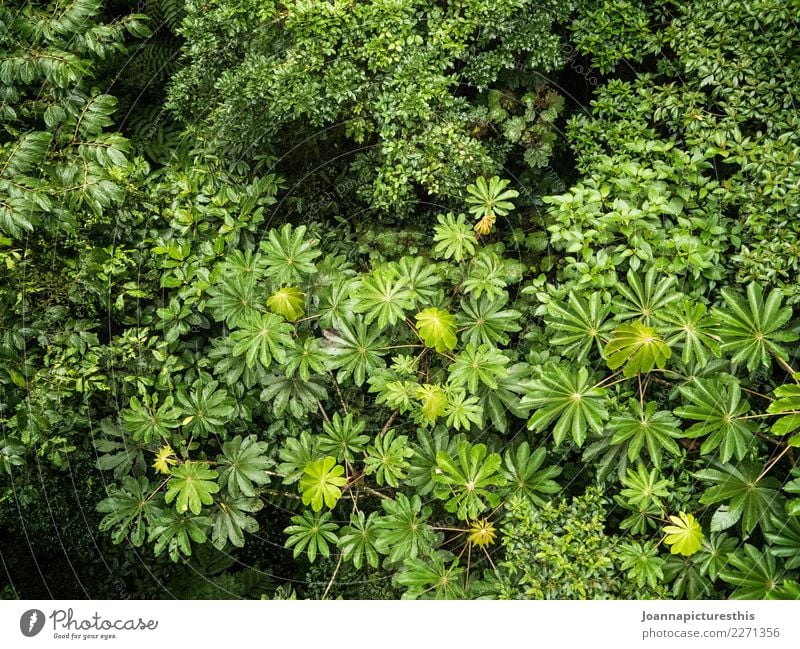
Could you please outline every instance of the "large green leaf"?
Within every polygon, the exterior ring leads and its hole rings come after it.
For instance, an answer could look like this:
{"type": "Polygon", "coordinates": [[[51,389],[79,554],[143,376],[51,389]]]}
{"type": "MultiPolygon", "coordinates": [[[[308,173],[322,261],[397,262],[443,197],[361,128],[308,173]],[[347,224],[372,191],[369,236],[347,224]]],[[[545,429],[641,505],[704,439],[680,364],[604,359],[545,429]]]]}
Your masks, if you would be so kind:
{"type": "Polygon", "coordinates": [[[731,595],[732,599],[754,600],[759,599],[766,599],[771,592],[776,589],[783,579],[785,573],[781,564],[772,555],[762,551],[750,544],[745,544],[743,548],[729,554],[727,566],[720,571],[720,578],[724,581],[737,587],[731,595]]]}
{"type": "Polygon", "coordinates": [[[526,497],[539,506],[544,504],[546,497],[561,492],[561,487],[552,479],[561,474],[562,470],[559,466],[543,466],[547,455],[547,450],[543,446],[531,453],[530,446],[526,440],[518,445],[515,450],[509,449],[505,452],[501,473],[507,481],[504,491],[508,493],[526,497]]]}
{"type": "Polygon", "coordinates": [[[497,389],[499,379],[504,373],[509,360],[499,349],[487,344],[476,345],[473,343],[468,343],[465,349],[458,354],[449,369],[451,383],[458,385],[465,385],[472,394],[476,394],[480,383],[492,389],[497,389]]]}
{"type": "Polygon", "coordinates": [[[679,388],[681,393],[691,404],[674,409],[675,414],[683,418],[698,421],[684,432],[684,437],[693,438],[707,436],[701,447],[701,454],[707,454],[718,448],[721,460],[726,463],[733,457],[739,460],[744,458],[755,441],[754,431],[756,427],[751,420],[742,418],[749,410],[749,402],[741,400],[741,390],[737,379],[729,375],[720,375],[712,379],[696,379],[690,384],[679,388]]]}
{"type": "Polygon", "coordinates": [[[502,460],[499,454],[489,452],[484,444],[473,444],[463,441],[458,444],[455,458],[445,451],[439,451],[436,456],[437,466],[432,473],[435,484],[434,493],[438,499],[445,500],[446,511],[455,512],[462,520],[475,519],[489,506],[496,507],[500,499],[494,488],[505,484],[506,480],[499,471],[502,460]]]}
{"type": "Polygon", "coordinates": [[[465,594],[461,576],[464,571],[458,564],[458,559],[453,559],[450,554],[441,551],[434,554],[426,560],[418,558],[407,558],[402,569],[395,578],[397,584],[407,589],[403,595],[403,599],[433,599],[446,600],[463,598],[465,594]]]}
{"type": "Polygon", "coordinates": [[[342,324],[338,332],[325,331],[325,335],[330,344],[325,349],[329,355],[329,368],[337,370],[337,380],[341,382],[351,375],[356,386],[363,386],[366,376],[386,366],[382,354],[386,343],[380,336],[381,329],[377,327],[368,327],[363,320],[351,325],[342,324]]]}
{"type": "Polygon", "coordinates": [[[338,541],[339,546],[342,552],[342,556],[345,561],[352,561],[354,566],[359,569],[366,563],[374,568],[378,568],[379,558],[376,546],[376,514],[371,512],[367,518],[362,510],[350,515],[350,524],[342,528],[338,541]]]}
{"type": "Polygon", "coordinates": [[[206,516],[198,516],[182,514],[173,509],[169,509],[161,516],[155,520],[149,530],[148,541],[155,541],[154,550],[155,555],[159,556],[167,549],[171,561],[179,562],[181,556],[190,557],[192,553],[192,541],[199,544],[206,543],[206,533],[212,525],[211,519],[206,516]]]}
{"type": "Polygon", "coordinates": [[[151,487],[148,480],[144,476],[137,478],[127,476],[122,479],[120,486],[109,486],[108,496],[97,504],[97,511],[106,514],[99,524],[100,531],[114,530],[111,536],[113,543],[118,544],[128,538],[135,547],[140,547],[144,541],[148,524],[163,513],[157,505],[157,501],[151,497],[151,487]]]}
{"type": "Polygon", "coordinates": [[[610,369],[615,370],[624,365],[623,372],[624,377],[631,377],[639,373],[646,373],[656,368],[664,368],[667,360],[671,357],[671,350],[654,328],[646,326],[640,321],[621,325],[613,332],[603,351],[610,369]]]}
{"type": "Polygon", "coordinates": [[[643,409],[638,399],[630,399],[625,407],[612,417],[608,424],[608,429],[612,434],[609,443],[614,446],[620,445],[624,447],[629,461],[633,462],[641,457],[642,452],[645,448],[655,468],[661,467],[662,451],[679,456],[680,450],[674,439],[680,436],[677,419],[668,411],[658,410],[657,402],[648,402],[643,409]]]}
{"type": "Polygon", "coordinates": [[[531,381],[526,384],[526,392],[521,401],[521,406],[535,410],[528,422],[528,428],[540,432],[545,430],[551,423],[555,422],[552,433],[555,443],[559,446],[570,434],[576,445],[581,446],[585,440],[589,429],[599,433],[608,414],[605,404],[607,391],[603,388],[591,386],[589,369],[549,364],[542,369],[540,378],[531,381]]]}
{"type": "Polygon", "coordinates": [[[698,471],[696,475],[700,479],[714,484],[702,494],[701,503],[708,505],[719,503],[727,503],[731,514],[741,515],[742,528],[745,535],[749,535],[756,526],[767,527],[771,516],[783,514],[783,499],[779,494],[780,482],[771,476],[761,477],[761,465],[753,462],[742,462],[737,465],[725,464],[698,471]]]}
{"type": "Polygon", "coordinates": [[[788,350],[780,343],[796,341],[799,335],[797,332],[783,329],[792,317],[792,309],[788,306],[781,308],[783,297],[781,290],[775,287],[764,301],[763,290],[759,284],[752,283],[747,286],[745,302],[733,289],[726,288],[721,291],[726,307],[713,309],[713,318],[716,326],[715,333],[723,339],[722,350],[732,352],[732,362],[745,364],[750,372],[755,371],[758,366],[770,367],[772,363],[771,353],[785,361],[788,357],[788,350]]]}
{"type": "Polygon", "coordinates": [[[331,512],[319,512],[313,513],[305,510],[302,515],[292,517],[290,522],[294,523],[283,530],[289,535],[286,544],[287,548],[294,548],[293,555],[295,559],[305,551],[309,561],[313,563],[318,554],[325,557],[330,557],[330,546],[336,547],[338,540],[337,532],[339,528],[337,524],[331,521],[331,512]]]}
{"type": "Polygon", "coordinates": [[[292,336],[294,328],[278,315],[270,313],[247,316],[242,319],[238,328],[230,335],[235,344],[232,350],[233,356],[244,356],[247,366],[252,368],[258,363],[264,369],[268,368],[274,358],[278,363],[283,363],[286,358],[286,349],[295,345],[292,336]]]}
{"type": "Polygon", "coordinates": [[[547,323],[550,344],[563,348],[559,351],[579,362],[585,361],[593,348],[601,354],[605,342],[610,336],[614,328],[614,321],[609,319],[610,305],[603,303],[600,292],[594,292],[586,299],[574,291],[570,293],[566,304],[553,300],[548,303],[545,319],[547,323]]]}
{"type": "Polygon", "coordinates": [[[254,434],[247,437],[237,436],[222,444],[222,454],[217,456],[217,463],[221,470],[219,482],[234,499],[240,496],[253,497],[257,495],[256,486],[262,486],[270,483],[270,474],[268,470],[274,463],[267,455],[269,445],[265,442],[260,442],[254,434]]]}
{"type": "Polygon", "coordinates": [[[375,546],[380,553],[388,555],[387,560],[392,563],[419,556],[428,556],[433,550],[436,535],[427,520],[431,514],[431,507],[423,506],[419,495],[414,495],[411,499],[399,492],[393,500],[381,500],[385,514],[377,519],[375,526],[376,539],[375,546]]]}
{"type": "Polygon", "coordinates": [[[403,279],[399,278],[397,272],[393,269],[378,269],[363,280],[356,294],[357,300],[355,307],[355,312],[364,314],[364,321],[367,325],[377,320],[378,329],[382,329],[389,324],[393,325],[405,319],[405,311],[412,309],[414,305],[414,294],[403,279]]]}
{"type": "Polygon", "coordinates": [[[265,256],[264,261],[269,276],[276,285],[300,283],[317,269],[313,261],[322,253],[315,248],[316,240],[306,237],[307,228],[303,224],[295,228],[287,223],[279,230],[270,230],[265,241],[261,242],[260,247],[265,256]]]}
{"type": "Polygon", "coordinates": [[[243,547],[245,543],[245,533],[253,534],[258,531],[259,525],[256,519],[249,515],[259,511],[263,508],[264,504],[259,498],[242,498],[220,499],[217,504],[219,508],[210,516],[213,523],[212,534],[212,543],[218,550],[224,550],[229,541],[234,547],[243,547]]]}
{"type": "Polygon", "coordinates": [[[367,475],[374,474],[379,485],[386,484],[393,487],[398,487],[400,480],[404,477],[409,466],[407,459],[413,455],[413,451],[408,445],[408,438],[402,435],[395,437],[395,430],[391,429],[383,435],[377,437],[367,449],[364,459],[365,470],[367,475]]]}
{"type": "Polygon", "coordinates": [[[494,299],[484,296],[478,299],[472,296],[467,300],[461,300],[461,310],[457,316],[462,339],[465,343],[499,345],[509,344],[508,332],[517,332],[521,328],[517,321],[523,315],[518,310],[504,308],[507,301],[507,296],[500,296],[494,299]]]}
{"type": "Polygon", "coordinates": [[[187,461],[182,464],[171,469],[171,477],[167,484],[167,491],[165,497],[165,502],[170,503],[174,500],[176,509],[181,514],[188,510],[195,515],[199,515],[203,505],[211,505],[213,501],[212,494],[219,492],[219,486],[215,480],[218,476],[218,472],[209,468],[204,462],[187,461]]]}

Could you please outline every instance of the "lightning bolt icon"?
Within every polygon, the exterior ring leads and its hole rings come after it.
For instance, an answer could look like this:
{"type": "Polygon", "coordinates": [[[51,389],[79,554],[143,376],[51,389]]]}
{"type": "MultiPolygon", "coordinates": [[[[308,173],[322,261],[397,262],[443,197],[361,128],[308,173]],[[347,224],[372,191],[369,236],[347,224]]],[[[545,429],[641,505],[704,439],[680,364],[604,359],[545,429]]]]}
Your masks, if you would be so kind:
{"type": "Polygon", "coordinates": [[[38,616],[36,612],[32,612],[29,621],[29,633],[33,629],[38,619],[38,616]]]}

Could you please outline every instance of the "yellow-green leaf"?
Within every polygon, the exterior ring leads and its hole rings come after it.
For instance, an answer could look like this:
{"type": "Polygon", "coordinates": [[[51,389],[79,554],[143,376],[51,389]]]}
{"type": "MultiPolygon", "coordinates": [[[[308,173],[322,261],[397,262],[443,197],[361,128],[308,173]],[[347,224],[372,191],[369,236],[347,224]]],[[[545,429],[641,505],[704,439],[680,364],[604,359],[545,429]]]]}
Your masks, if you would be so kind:
{"type": "Polygon", "coordinates": [[[701,527],[692,514],[687,514],[681,511],[678,516],[669,516],[670,520],[673,524],[664,527],[663,531],[666,535],[664,543],[671,546],[671,554],[680,554],[686,556],[690,556],[697,552],[701,547],[703,536],[701,527]]]}
{"type": "Polygon", "coordinates": [[[267,301],[267,305],[273,313],[283,316],[287,321],[294,321],[303,315],[304,311],[304,293],[295,287],[289,286],[280,289],[271,295],[267,301]]]}
{"type": "Polygon", "coordinates": [[[454,349],[457,343],[456,331],[457,327],[455,317],[447,312],[434,307],[430,307],[416,314],[417,326],[421,337],[427,347],[435,348],[437,352],[443,352],[454,349]]]}

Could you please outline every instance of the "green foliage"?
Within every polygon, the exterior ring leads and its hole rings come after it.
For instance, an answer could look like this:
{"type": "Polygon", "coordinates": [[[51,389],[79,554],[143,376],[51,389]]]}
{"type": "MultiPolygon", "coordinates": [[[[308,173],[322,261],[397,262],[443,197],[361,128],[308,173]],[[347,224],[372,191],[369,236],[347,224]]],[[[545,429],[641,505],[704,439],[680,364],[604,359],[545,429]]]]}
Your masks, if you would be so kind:
{"type": "Polygon", "coordinates": [[[136,597],[185,597],[703,598],[798,597],[800,374],[795,370],[800,232],[797,25],[789,3],[735,0],[637,1],[293,2],[147,0],[152,38],[122,3],[70,0],[0,8],[0,498],[5,565],[17,597],[109,597],[108,579],[98,579],[97,550],[136,597]],[[50,593],[15,547],[33,551],[50,593]],[[65,550],[84,591],[62,576],[65,550]],[[586,108],[564,102],[551,78],[586,108]]]}
{"type": "Polygon", "coordinates": [[[439,451],[436,456],[436,466],[433,471],[433,478],[436,485],[434,492],[437,498],[445,500],[445,510],[456,513],[461,520],[476,519],[487,507],[496,507],[501,498],[492,488],[505,485],[506,480],[499,471],[502,460],[497,453],[487,453],[487,447],[483,444],[472,445],[465,441],[460,441],[456,448],[456,456],[452,457],[447,451],[439,451]]]}
{"type": "Polygon", "coordinates": [[[573,371],[571,368],[549,365],[544,368],[539,378],[528,383],[526,392],[522,399],[522,406],[536,409],[528,423],[528,428],[540,432],[545,430],[551,423],[555,422],[552,432],[555,443],[560,446],[569,434],[576,445],[581,446],[585,440],[589,430],[600,432],[602,425],[608,414],[604,405],[605,389],[590,385],[590,373],[585,367],[573,371]]]}
{"type": "Polygon", "coordinates": [[[330,545],[336,547],[338,540],[337,532],[340,528],[331,520],[331,512],[318,512],[313,513],[307,510],[301,515],[291,517],[293,525],[286,528],[283,532],[289,535],[286,544],[287,548],[293,548],[293,557],[297,557],[305,551],[309,561],[313,563],[318,554],[324,557],[330,556],[330,545]]]}
{"type": "Polygon", "coordinates": [[[640,322],[635,322],[631,324],[623,324],[614,331],[604,350],[609,368],[615,370],[624,365],[623,372],[624,376],[630,377],[640,373],[646,373],[656,368],[663,368],[671,355],[671,350],[654,328],[646,326],[640,322]]]}
{"type": "Polygon", "coordinates": [[[547,503],[541,508],[534,508],[529,499],[514,498],[508,504],[509,512],[504,524],[499,528],[503,555],[497,562],[497,569],[487,577],[491,596],[505,599],[632,598],[652,596],[658,593],[658,589],[644,588],[633,579],[626,579],[627,573],[620,570],[629,553],[622,554],[614,538],[607,537],[604,530],[606,512],[602,496],[597,490],[589,490],[584,495],[573,498],[571,502],[563,499],[547,503]]]}
{"type": "Polygon", "coordinates": [[[750,409],[748,401],[741,401],[741,393],[739,382],[732,376],[720,375],[710,380],[697,379],[690,385],[680,388],[681,392],[690,404],[676,409],[674,413],[683,418],[698,421],[684,433],[684,437],[693,438],[709,435],[701,447],[701,453],[707,454],[718,448],[722,462],[727,462],[733,457],[741,461],[746,455],[754,441],[754,426],[751,421],[742,418],[750,409]]]}
{"type": "Polygon", "coordinates": [[[180,514],[189,510],[195,515],[199,515],[203,505],[209,505],[213,503],[213,494],[219,492],[219,486],[215,481],[218,476],[218,472],[210,469],[201,462],[188,461],[170,470],[171,476],[167,484],[167,490],[164,501],[169,504],[174,500],[176,509],[180,514]]]}

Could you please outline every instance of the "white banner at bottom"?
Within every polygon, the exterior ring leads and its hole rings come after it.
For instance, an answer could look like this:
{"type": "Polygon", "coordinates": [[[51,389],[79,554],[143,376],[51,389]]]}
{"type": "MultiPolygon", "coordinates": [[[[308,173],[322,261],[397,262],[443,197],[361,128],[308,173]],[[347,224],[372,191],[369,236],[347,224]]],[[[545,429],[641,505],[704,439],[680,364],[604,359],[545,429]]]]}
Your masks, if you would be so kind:
{"type": "Polygon", "coordinates": [[[0,648],[104,646],[119,648],[186,646],[188,642],[202,643],[202,647],[231,647],[235,641],[261,647],[444,647],[615,647],[680,646],[686,648],[800,647],[800,603],[785,601],[768,602],[750,601],[460,601],[103,601],[0,601],[0,648]]]}

